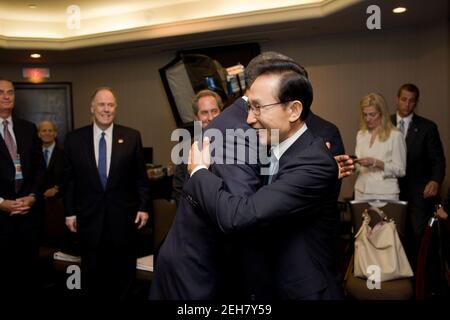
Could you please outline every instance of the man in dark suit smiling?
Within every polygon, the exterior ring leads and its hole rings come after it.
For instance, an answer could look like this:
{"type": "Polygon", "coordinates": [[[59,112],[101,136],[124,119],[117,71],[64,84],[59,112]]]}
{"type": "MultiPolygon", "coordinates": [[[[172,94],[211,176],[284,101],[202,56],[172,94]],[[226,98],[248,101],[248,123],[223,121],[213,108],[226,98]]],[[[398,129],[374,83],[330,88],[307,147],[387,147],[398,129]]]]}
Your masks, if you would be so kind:
{"type": "Polygon", "coordinates": [[[194,206],[200,206],[217,228],[226,233],[238,232],[258,227],[271,230],[271,242],[267,249],[267,263],[272,271],[268,276],[273,278],[274,297],[282,299],[339,299],[343,297],[334,246],[334,232],[339,222],[339,218],[334,209],[337,198],[338,165],[327,148],[323,139],[314,137],[305,123],[312,100],[312,86],[297,64],[287,61],[275,60],[257,68],[257,77],[250,88],[248,105],[249,109],[247,123],[257,130],[260,143],[271,146],[271,162],[269,172],[268,184],[252,195],[233,194],[228,191],[222,179],[208,171],[209,163],[206,159],[209,154],[209,144],[207,139],[200,155],[195,144],[191,149],[191,163],[188,167],[191,176],[184,188],[194,206]],[[279,143],[272,134],[272,129],[278,129],[279,143]]]}
{"type": "Polygon", "coordinates": [[[82,287],[90,297],[103,298],[124,298],[135,274],[136,258],[134,247],[136,230],[143,227],[148,219],[149,194],[148,183],[143,154],[140,133],[136,130],[113,123],[117,106],[115,95],[111,88],[99,88],[92,94],[91,109],[94,119],[94,124],[76,130],[67,136],[65,148],[65,187],[66,224],[71,231],[79,234],[82,262],[82,287]]]}

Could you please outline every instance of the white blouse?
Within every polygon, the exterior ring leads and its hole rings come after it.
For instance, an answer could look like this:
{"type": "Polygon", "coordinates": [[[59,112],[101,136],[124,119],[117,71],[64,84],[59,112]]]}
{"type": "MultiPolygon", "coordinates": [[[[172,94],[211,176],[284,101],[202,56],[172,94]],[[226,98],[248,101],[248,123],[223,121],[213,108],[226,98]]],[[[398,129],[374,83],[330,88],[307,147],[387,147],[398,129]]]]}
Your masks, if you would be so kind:
{"type": "Polygon", "coordinates": [[[362,193],[379,195],[388,194],[400,194],[397,178],[405,176],[406,168],[406,144],[403,136],[399,130],[392,130],[389,137],[386,141],[380,141],[378,135],[371,147],[370,145],[371,133],[367,131],[358,131],[356,142],[355,154],[357,158],[372,157],[384,162],[384,171],[377,167],[368,167],[359,165],[355,166],[358,174],[354,189],[362,193]]]}

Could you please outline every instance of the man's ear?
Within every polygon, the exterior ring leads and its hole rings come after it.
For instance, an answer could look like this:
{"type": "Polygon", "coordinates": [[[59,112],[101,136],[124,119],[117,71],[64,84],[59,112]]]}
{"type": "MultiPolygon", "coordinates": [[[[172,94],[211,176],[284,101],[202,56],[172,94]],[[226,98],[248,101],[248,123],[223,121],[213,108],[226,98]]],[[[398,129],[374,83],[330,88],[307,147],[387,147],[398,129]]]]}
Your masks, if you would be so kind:
{"type": "Polygon", "coordinates": [[[289,109],[290,107],[290,113],[289,120],[290,122],[294,122],[298,120],[299,119],[303,109],[303,105],[302,104],[299,100],[295,100],[290,104],[289,109]]]}

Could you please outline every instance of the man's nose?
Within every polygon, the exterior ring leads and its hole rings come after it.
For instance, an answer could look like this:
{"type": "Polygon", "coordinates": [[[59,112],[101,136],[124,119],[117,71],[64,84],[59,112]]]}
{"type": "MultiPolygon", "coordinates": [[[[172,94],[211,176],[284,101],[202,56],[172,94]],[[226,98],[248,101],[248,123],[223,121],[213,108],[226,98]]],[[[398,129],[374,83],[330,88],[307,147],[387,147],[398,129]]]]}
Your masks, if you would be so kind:
{"type": "Polygon", "coordinates": [[[248,113],[247,119],[247,123],[250,125],[254,124],[255,122],[256,124],[256,118],[253,112],[250,110],[248,113]]]}

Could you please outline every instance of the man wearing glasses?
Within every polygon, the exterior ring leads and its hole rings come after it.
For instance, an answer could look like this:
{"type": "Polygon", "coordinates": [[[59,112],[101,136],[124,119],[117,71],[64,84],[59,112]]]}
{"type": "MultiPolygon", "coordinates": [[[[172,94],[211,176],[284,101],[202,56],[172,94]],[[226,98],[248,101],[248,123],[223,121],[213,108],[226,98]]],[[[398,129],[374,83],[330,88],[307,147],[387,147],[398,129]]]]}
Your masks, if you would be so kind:
{"type": "Polygon", "coordinates": [[[209,140],[205,140],[201,152],[194,143],[191,152],[191,163],[188,167],[191,176],[184,188],[193,204],[200,207],[204,213],[210,216],[212,222],[225,233],[244,232],[255,227],[265,228],[271,239],[265,242],[266,255],[265,259],[269,269],[267,276],[272,279],[274,297],[284,299],[341,299],[343,295],[341,288],[337,261],[333,244],[335,231],[339,223],[339,218],[334,209],[337,198],[338,166],[322,139],[314,137],[303,121],[308,115],[313,96],[311,84],[297,64],[287,61],[276,60],[256,68],[257,77],[250,89],[248,97],[249,110],[247,123],[257,131],[260,143],[270,145],[272,157],[267,184],[252,195],[233,195],[227,191],[221,179],[205,169],[209,168],[209,140]],[[279,144],[273,137],[271,129],[278,129],[279,144]]]}

